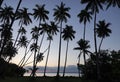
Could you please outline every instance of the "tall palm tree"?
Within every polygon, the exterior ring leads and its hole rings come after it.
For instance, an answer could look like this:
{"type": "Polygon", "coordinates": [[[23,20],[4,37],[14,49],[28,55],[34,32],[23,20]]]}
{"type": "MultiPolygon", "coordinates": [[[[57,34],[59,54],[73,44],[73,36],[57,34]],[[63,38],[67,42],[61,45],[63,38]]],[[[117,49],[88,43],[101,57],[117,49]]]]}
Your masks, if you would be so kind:
{"type": "MultiPolygon", "coordinates": [[[[44,26],[46,25],[47,27],[47,24],[41,25],[42,20],[43,22],[47,22],[45,21],[49,19],[48,17],[49,11],[45,9],[45,4],[42,5],[38,5],[34,6],[37,7],[33,9],[34,13],[33,12],[34,19],[39,20],[39,25],[37,26],[41,29],[39,30],[42,30],[40,34],[43,35],[38,49],[38,56],[40,54],[40,50],[44,37],[46,30],[45,32],[44,26]],[[43,27],[40,27],[41,26],[43,27]],[[44,30],[43,31],[43,29],[44,29],[44,30]]],[[[36,64],[37,64],[37,63],[36,62],[36,64]]]]}
{"type": "Polygon", "coordinates": [[[54,12],[53,16],[56,17],[54,19],[59,25],[60,23],[60,37],[59,46],[59,50],[58,63],[57,76],[58,77],[59,77],[60,63],[61,49],[61,37],[62,27],[62,23],[65,22],[66,23],[68,18],[70,18],[70,14],[68,13],[70,9],[69,7],[65,7],[65,5],[62,1],[59,7],[58,4],[55,9],[54,7],[54,12]]]}
{"type": "Polygon", "coordinates": [[[50,34],[47,38],[48,41],[49,39],[48,51],[46,61],[44,71],[44,78],[46,75],[46,70],[48,61],[50,50],[51,44],[51,40],[52,42],[53,38],[50,34]]]}
{"type": "Polygon", "coordinates": [[[66,25],[66,28],[63,30],[62,35],[63,33],[62,38],[67,41],[66,52],[65,60],[63,72],[63,78],[65,75],[65,73],[67,61],[68,49],[69,44],[69,40],[73,40],[75,38],[74,34],[76,33],[73,29],[73,27],[71,26],[66,25]]]}
{"type": "Polygon", "coordinates": [[[38,53],[39,55],[41,48],[44,38],[45,34],[47,33],[48,35],[49,29],[50,26],[46,23],[42,24],[41,25],[40,32],[40,36],[41,34],[42,36],[39,46],[38,53]]]}
{"type": "Polygon", "coordinates": [[[27,25],[26,26],[31,23],[32,23],[32,21],[30,17],[31,13],[28,13],[28,9],[26,8],[22,8],[24,9],[18,9],[18,10],[16,14],[16,20],[19,20],[19,24],[20,26],[17,36],[15,40],[14,45],[15,46],[21,32],[19,31],[23,30],[24,30],[24,29],[23,25],[27,25]]]}
{"type": "Polygon", "coordinates": [[[46,71],[48,60],[49,55],[51,46],[51,42],[53,39],[53,35],[57,35],[57,32],[59,32],[58,27],[55,23],[51,21],[50,24],[48,35],[47,40],[49,40],[48,51],[45,65],[44,72],[44,76],[46,76],[46,71]]]}
{"type": "Polygon", "coordinates": [[[102,4],[106,1],[102,0],[81,0],[82,5],[83,4],[87,4],[85,9],[87,10],[91,10],[94,15],[94,42],[95,46],[94,44],[95,48],[95,51],[97,60],[96,65],[97,63],[97,71],[98,81],[100,78],[100,74],[99,65],[99,61],[98,57],[99,59],[97,52],[97,46],[96,33],[95,28],[96,30],[96,23],[97,13],[99,13],[99,9],[102,9],[103,11],[103,7],[102,4]]]}
{"type": "Polygon", "coordinates": [[[36,56],[38,49],[38,42],[39,32],[40,28],[35,26],[36,27],[32,28],[32,31],[31,31],[33,39],[34,39],[34,43],[32,44],[30,48],[32,52],[34,49],[34,54],[33,67],[32,73],[31,74],[33,78],[35,75],[36,70],[35,72],[36,68],[36,57],[38,56],[36,56]]]}
{"type": "MultiPolygon", "coordinates": [[[[78,57],[79,57],[79,61],[80,61],[80,57],[83,52],[84,63],[86,67],[86,54],[91,53],[88,49],[88,48],[90,48],[89,41],[83,39],[80,39],[77,43],[78,44],[78,47],[75,47],[74,50],[79,50],[80,51],[80,53],[78,57]],[[84,54],[85,53],[85,54],[84,54]]],[[[80,65],[78,61],[78,67],[80,65]]],[[[85,74],[86,74],[86,71],[85,74]]],[[[78,69],[79,70],[79,69],[78,69]]],[[[80,74],[79,74],[80,75],[80,74]]],[[[80,76],[79,77],[80,77],[80,76]]]]}
{"type": "Polygon", "coordinates": [[[114,6],[118,6],[119,9],[120,7],[120,0],[105,0],[107,5],[107,9],[111,6],[116,7],[114,6]]]}
{"type": "Polygon", "coordinates": [[[110,23],[106,23],[105,20],[101,20],[103,21],[99,21],[99,23],[97,25],[98,28],[96,28],[97,34],[98,37],[102,39],[101,40],[99,47],[99,53],[100,51],[100,50],[103,40],[105,37],[109,37],[110,35],[110,33],[112,33],[111,29],[107,28],[111,25],[110,23]]]}
{"type": "Polygon", "coordinates": [[[89,23],[92,18],[91,13],[92,15],[92,13],[84,9],[85,10],[81,10],[81,12],[76,16],[78,16],[80,20],[79,21],[81,24],[83,21],[84,25],[84,29],[83,38],[85,41],[85,36],[86,28],[86,24],[88,21],[89,23]]]}

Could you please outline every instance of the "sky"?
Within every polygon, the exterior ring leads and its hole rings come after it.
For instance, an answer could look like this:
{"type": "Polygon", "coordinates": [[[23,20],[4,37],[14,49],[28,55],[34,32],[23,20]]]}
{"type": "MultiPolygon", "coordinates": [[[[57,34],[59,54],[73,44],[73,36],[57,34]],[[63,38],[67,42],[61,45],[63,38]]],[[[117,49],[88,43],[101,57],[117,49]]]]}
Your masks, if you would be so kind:
{"type": "MultiPolygon", "coordinates": [[[[20,7],[21,8],[25,7],[29,9],[27,10],[32,13],[33,13],[33,10],[31,9],[35,8],[36,3],[37,4],[39,5],[46,4],[45,8],[50,12],[48,16],[49,16],[49,21],[46,22],[53,21],[54,21],[53,13],[54,13],[53,9],[56,8],[56,5],[60,5],[61,1],[62,2],[66,4],[66,7],[70,7],[71,8],[69,13],[71,16],[71,17],[66,24],[64,22],[63,25],[63,29],[67,23],[67,25],[72,25],[74,30],[76,31],[75,38],[74,40],[69,42],[69,46],[68,57],[67,65],[77,65],[77,60],[78,62],[77,56],[78,58],[79,51],[73,50],[75,46],[76,47],[77,47],[77,43],[76,42],[80,40],[83,36],[83,23],[80,24],[79,22],[79,18],[77,18],[77,16],[80,12],[81,10],[85,8],[85,5],[80,4],[80,0],[23,0],[20,7]]],[[[102,49],[117,50],[119,50],[120,48],[119,41],[120,43],[120,37],[119,39],[120,31],[120,9],[116,7],[115,8],[111,7],[107,10],[101,11],[99,12],[101,13],[97,14],[97,24],[99,20],[105,20],[108,24],[108,22],[111,23],[110,29],[112,30],[112,35],[111,33],[110,37],[105,38],[102,45],[102,49]]],[[[49,57],[48,66],[57,66],[58,57],[59,43],[59,32],[56,37],[55,35],[53,38],[53,40],[51,46],[50,56],[49,57]]],[[[90,41],[90,45],[91,47],[89,50],[93,52],[94,52],[93,29],[93,21],[89,22],[91,23],[87,23],[86,35],[86,39],[90,41]]],[[[13,58],[11,62],[18,64],[18,63],[23,56],[24,54],[24,48],[20,49],[17,55],[13,58]]],[[[3,8],[6,5],[4,4],[12,6],[15,10],[17,5],[19,1],[20,0],[4,0],[4,2],[2,5],[3,8]]],[[[62,41],[61,66],[65,65],[64,64],[65,55],[66,45],[66,41],[62,41]]],[[[26,28],[28,32],[27,34],[29,40],[31,36],[30,34],[29,34],[32,27],[39,25],[38,24],[38,22],[31,17],[33,21],[33,23],[26,27],[24,28],[26,28]]],[[[15,38],[18,30],[19,29],[18,22],[19,21],[15,21],[13,27],[13,38],[15,38]]],[[[46,40],[46,36],[43,43],[41,51],[43,52],[46,48],[47,47],[49,42],[46,40]]],[[[38,66],[44,66],[45,64],[46,58],[46,54],[45,52],[43,61],[38,64],[38,66]]],[[[98,37],[97,39],[98,45],[100,41],[100,40],[98,37]]],[[[81,63],[83,63],[83,59],[81,56],[81,63]]],[[[32,61],[33,59],[33,57],[30,57],[32,58],[28,61],[32,61]]],[[[28,64],[31,65],[33,64],[28,64]]]]}

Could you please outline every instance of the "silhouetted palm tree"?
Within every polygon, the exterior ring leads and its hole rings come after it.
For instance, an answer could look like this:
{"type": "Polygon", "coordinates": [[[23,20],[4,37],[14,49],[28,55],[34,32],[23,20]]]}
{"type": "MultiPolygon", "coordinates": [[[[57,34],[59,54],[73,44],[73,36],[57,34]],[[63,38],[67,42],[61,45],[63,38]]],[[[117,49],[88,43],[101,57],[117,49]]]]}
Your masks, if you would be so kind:
{"type": "Polygon", "coordinates": [[[65,27],[62,33],[62,35],[63,33],[62,38],[67,41],[66,51],[65,60],[63,72],[63,78],[65,75],[65,73],[67,61],[68,49],[69,44],[69,40],[73,40],[75,38],[74,34],[76,33],[73,29],[73,27],[71,26],[66,25],[66,29],[65,27]]]}
{"type": "Polygon", "coordinates": [[[0,11],[0,21],[4,24],[10,24],[12,20],[13,16],[14,18],[13,8],[10,6],[5,5],[5,7],[3,9],[1,6],[0,11]]]}
{"type": "Polygon", "coordinates": [[[2,24],[1,27],[2,27],[1,30],[1,40],[0,47],[1,45],[0,50],[0,57],[1,57],[5,46],[6,46],[8,42],[12,40],[12,30],[13,29],[9,28],[9,24],[2,24]]]}
{"type": "Polygon", "coordinates": [[[88,21],[89,23],[92,18],[91,14],[93,13],[86,11],[88,10],[81,10],[81,12],[76,16],[78,16],[80,20],[79,21],[81,24],[83,21],[84,25],[84,29],[83,38],[85,41],[85,36],[86,28],[86,24],[88,21]]]}
{"type": "Polygon", "coordinates": [[[53,39],[53,35],[57,35],[57,32],[59,32],[58,27],[54,22],[51,22],[50,25],[48,35],[47,40],[49,40],[48,51],[45,65],[44,72],[44,76],[46,76],[46,71],[48,60],[49,54],[50,52],[51,42],[53,39]]]}
{"type": "Polygon", "coordinates": [[[100,73],[99,66],[99,62],[98,57],[99,59],[97,52],[97,46],[96,33],[95,28],[96,30],[96,17],[98,12],[99,14],[99,9],[100,9],[104,10],[103,9],[102,3],[106,2],[103,0],[81,0],[82,5],[83,4],[87,4],[85,9],[87,10],[91,10],[94,15],[94,37],[95,51],[97,60],[96,65],[97,63],[97,71],[98,81],[100,78],[100,73]]]}
{"type": "MultiPolygon", "coordinates": [[[[80,52],[79,56],[78,56],[79,57],[79,61],[80,61],[80,57],[83,52],[84,63],[86,67],[86,53],[88,55],[88,53],[92,53],[87,49],[90,48],[89,41],[83,39],[80,39],[77,43],[78,44],[78,47],[75,47],[74,50],[79,50],[80,52]],[[85,54],[84,54],[85,53],[85,54]]],[[[78,67],[80,65],[78,61],[78,67]]],[[[85,72],[85,73],[87,73],[85,72]]],[[[79,70],[79,69],[78,69],[79,70]]],[[[80,74],[79,74],[80,75],[80,74]]],[[[80,77],[80,76],[79,77],[80,77]]]]}
{"type": "Polygon", "coordinates": [[[27,47],[27,42],[28,44],[27,37],[25,36],[24,36],[20,37],[20,39],[18,40],[18,44],[16,45],[19,45],[21,47],[27,47]]]}
{"type": "Polygon", "coordinates": [[[104,19],[103,21],[99,21],[99,23],[97,25],[98,28],[96,28],[96,31],[99,38],[101,38],[101,41],[99,47],[99,53],[100,51],[100,50],[103,40],[105,37],[109,37],[110,35],[110,33],[112,33],[111,29],[107,28],[111,25],[110,23],[106,23],[104,19]]]}
{"type": "Polygon", "coordinates": [[[28,13],[28,9],[26,8],[22,8],[24,9],[19,9],[16,14],[16,20],[19,20],[19,24],[20,26],[17,36],[15,40],[14,46],[15,46],[21,32],[22,31],[24,31],[24,29],[23,25],[27,25],[26,26],[31,23],[32,23],[32,21],[30,17],[30,15],[32,14],[28,13]]]}
{"type": "Polygon", "coordinates": [[[40,28],[35,26],[36,27],[32,28],[31,34],[32,32],[32,38],[34,39],[34,43],[32,44],[30,48],[32,52],[34,49],[34,55],[33,66],[33,70],[31,74],[33,78],[35,75],[36,70],[35,72],[36,66],[36,57],[38,56],[36,56],[38,49],[38,45],[37,47],[38,41],[38,40],[40,28]]]}
{"type": "Polygon", "coordinates": [[[42,20],[44,22],[49,19],[47,15],[49,14],[49,11],[45,9],[45,4],[41,5],[37,5],[34,7],[37,7],[33,9],[34,11],[33,16],[35,17],[33,18],[39,20],[39,27],[40,27],[42,20]]]}
{"type": "MultiPolygon", "coordinates": [[[[76,50],[79,50],[83,52],[85,52],[85,54],[87,54],[91,52],[87,49],[90,48],[89,41],[81,39],[77,42],[78,46],[78,47],[73,48],[76,50]]],[[[86,57],[83,53],[84,60],[84,64],[86,64],[86,57]]]]}
{"type": "Polygon", "coordinates": [[[105,0],[107,5],[107,9],[111,6],[116,7],[114,6],[118,6],[119,9],[120,7],[120,0],[105,0]]]}
{"type": "Polygon", "coordinates": [[[41,34],[42,36],[39,47],[38,52],[39,55],[41,48],[44,38],[46,32],[48,35],[49,29],[50,26],[46,23],[43,24],[41,24],[40,32],[40,36],[41,34]]]}
{"type": "Polygon", "coordinates": [[[55,9],[54,7],[54,15],[52,15],[56,18],[54,18],[55,22],[60,23],[60,37],[59,46],[59,50],[58,63],[57,76],[58,77],[59,77],[60,63],[61,49],[61,37],[62,27],[62,23],[65,22],[66,23],[67,22],[67,18],[70,18],[70,14],[68,13],[70,9],[69,7],[65,7],[65,5],[62,1],[60,6],[57,5],[55,9]]]}

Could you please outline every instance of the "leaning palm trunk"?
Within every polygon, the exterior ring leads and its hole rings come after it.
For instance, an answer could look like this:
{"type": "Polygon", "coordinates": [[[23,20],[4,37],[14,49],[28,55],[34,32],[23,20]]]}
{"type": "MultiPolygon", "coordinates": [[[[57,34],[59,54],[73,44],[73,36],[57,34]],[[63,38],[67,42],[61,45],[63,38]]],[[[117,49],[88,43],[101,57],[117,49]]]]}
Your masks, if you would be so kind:
{"type": "Polygon", "coordinates": [[[67,61],[68,49],[69,40],[67,40],[67,44],[66,51],[65,62],[63,72],[63,78],[65,75],[66,67],[67,61]]]}
{"type": "Polygon", "coordinates": [[[45,33],[44,31],[40,44],[38,50],[38,55],[40,53],[41,47],[44,39],[45,33]]]}
{"type": "Polygon", "coordinates": [[[49,54],[50,52],[51,40],[50,40],[48,48],[48,51],[46,61],[44,71],[44,76],[46,76],[46,71],[48,60],[49,54]]]}
{"type": "MultiPolygon", "coordinates": [[[[20,32],[18,32],[17,36],[14,43],[14,47],[15,47],[18,39],[20,35],[20,32]]],[[[22,23],[20,27],[19,29],[23,28],[22,27],[22,23]]]]}
{"type": "Polygon", "coordinates": [[[58,61],[58,66],[57,73],[57,77],[59,77],[60,66],[60,62],[61,52],[61,42],[62,30],[62,22],[61,20],[60,32],[60,39],[59,44],[59,48],[58,61]]]}
{"type": "Polygon", "coordinates": [[[15,20],[16,14],[19,8],[22,1],[23,0],[20,0],[17,6],[14,17],[13,18],[10,25],[10,28],[12,28],[12,26],[15,20]]]}
{"type": "Polygon", "coordinates": [[[29,53],[30,49],[27,51],[27,49],[29,45],[32,40],[32,37],[30,41],[29,41],[27,46],[26,47],[24,56],[20,61],[18,64],[20,66],[22,66],[28,53],[29,53]]]}

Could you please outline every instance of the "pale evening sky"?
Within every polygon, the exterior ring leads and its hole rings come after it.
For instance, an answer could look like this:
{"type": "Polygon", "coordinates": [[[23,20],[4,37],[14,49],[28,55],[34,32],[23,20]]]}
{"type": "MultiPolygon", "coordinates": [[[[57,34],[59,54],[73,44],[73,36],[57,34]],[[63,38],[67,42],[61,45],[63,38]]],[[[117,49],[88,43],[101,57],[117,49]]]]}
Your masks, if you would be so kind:
{"type": "MultiPolygon", "coordinates": [[[[22,2],[20,8],[24,7],[28,8],[29,13],[34,11],[31,9],[35,8],[36,3],[37,4],[39,5],[46,4],[45,8],[50,12],[48,16],[49,16],[49,21],[54,21],[53,12],[54,14],[53,7],[54,9],[56,5],[60,5],[61,1],[62,2],[66,4],[66,7],[70,7],[71,9],[69,13],[70,13],[71,17],[65,25],[65,22],[63,26],[63,27],[67,24],[70,25],[72,25],[74,30],[76,31],[75,38],[74,40],[69,43],[69,45],[68,60],[67,65],[76,65],[77,63],[77,57],[79,53],[80,52],[72,49],[77,46],[76,42],[80,39],[82,38],[83,34],[83,23],[80,24],[79,22],[79,18],[77,18],[78,13],[83,9],[85,8],[85,5],[80,4],[80,0],[22,0],[22,2]]],[[[120,39],[119,34],[120,36],[120,9],[116,7],[114,8],[112,7],[107,10],[101,11],[100,12],[97,16],[97,22],[104,19],[107,21],[105,22],[109,22],[113,25],[110,26],[110,29],[112,29],[112,33],[109,38],[104,39],[102,46],[102,49],[107,49],[114,50],[112,49],[119,50],[120,48],[120,44],[119,46],[120,39]]],[[[56,37],[55,35],[52,42],[51,49],[49,59],[48,66],[57,66],[59,45],[59,32],[56,37]]],[[[86,39],[90,41],[90,46],[91,46],[90,50],[93,51],[94,51],[93,31],[93,21],[89,22],[91,23],[87,23],[86,35],[86,39]]],[[[4,0],[4,2],[2,6],[3,7],[6,5],[4,4],[8,5],[13,6],[15,10],[19,0],[4,0]]],[[[62,39],[62,47],[61,62],[61,66],[65,65],[64,64],[64,60],[66,47],[66,41],[63,41],[62,39]]],[[[12,62],[17,63],[18,63],[23,56],[24,53],[24,49],[21,49],[17,55],[13,58],[12,62]]],[[[37,27],[38,23],[36,20],[32,22],[34,23],[26,27],[26,28],[28,32],[27,34],[28,38],[29,40],[31,36],[29,33],[30,33],[30,29],[36,25],[37,27]]],[[[18,24],[18,22],[16,21],[13,26],[13,33],[15,39],[17,33],[16,33],[19,27],[18,24]]],[[[48,42],[45,37],[42,47],[42,51],[44,51],[48,45],[49,42],[48,42]]],[[[43,61],[38,64],[39,65],[44,66],[45,64],[46,56],[46,52],[44,56],[45,56],[43,61]]],[[[33,59],[33,57],[32,57],[30,61],[34,60],[33,59]]],[[[99,40],[98,38],[98,44],[99,42],[100,38],[99,40]]],[[[31,17],[32,19],[34,18],[32,17],[31,17]]]]}

